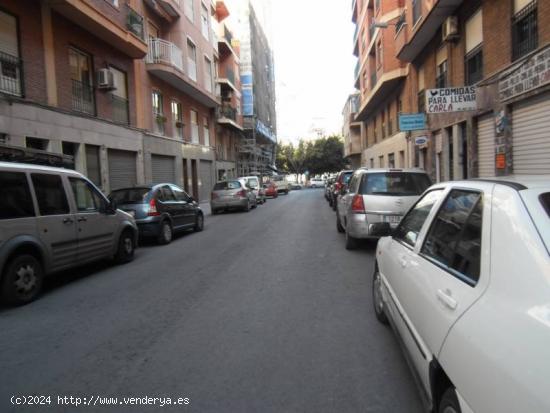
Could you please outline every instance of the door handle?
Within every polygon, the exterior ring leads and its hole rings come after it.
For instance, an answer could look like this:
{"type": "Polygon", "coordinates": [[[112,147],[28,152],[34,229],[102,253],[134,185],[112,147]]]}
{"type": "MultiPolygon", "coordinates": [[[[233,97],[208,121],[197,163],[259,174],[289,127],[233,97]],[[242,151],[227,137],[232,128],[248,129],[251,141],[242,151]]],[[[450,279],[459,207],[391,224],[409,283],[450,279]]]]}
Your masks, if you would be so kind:
{"type": "Polygon", "coordinates": [[[79,222],[84,222],[88,220],[84,217],[80,217],[76,220],[79,222]]]}
{"type": "Polygon", "coordinates": [[[64,218],[62,222],[65,224],[70,224],[74,222],[73,219],[69,218],[64,218]]]}
{"type": "Polygon", "coordinates": [[[406,259],[407,258],[403,255],[402,255],[400,256],[399,256],[398,260],[401,266],[401,267],[405,268],[407,266],[408,262],[406,259]]]}
{"type": "Polygon", "coordinates": [[[451,291],[448,289],[444,291],[440,289],[437,292],[437,298],[447,307],[452,310],[455,310],[458,304],[456,300],[451,296],[451,291]]]}

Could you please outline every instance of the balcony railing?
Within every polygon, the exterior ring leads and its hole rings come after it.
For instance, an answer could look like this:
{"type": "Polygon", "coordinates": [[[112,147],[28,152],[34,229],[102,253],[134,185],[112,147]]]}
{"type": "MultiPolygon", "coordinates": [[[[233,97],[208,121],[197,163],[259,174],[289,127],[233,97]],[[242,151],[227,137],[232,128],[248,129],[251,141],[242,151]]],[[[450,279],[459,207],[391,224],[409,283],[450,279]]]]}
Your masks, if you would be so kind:
{"type": "Polygon", "coordinates": [[[126,99],[115,95],[111,95],[112,99],[112,117],[113,121],[118,123],[125,124],[129,124],[129,101],[126,99]]]}
{"type": "Polygon", "coordinates": [[[232,34],[224,24],[223,29],[223,34],[225,39],[231,47],[232,44],[233,36],[232,34]]]}
{"type": "Polygon", "coordinates": [[[143,40],[145,38],[144,27],[144,20],[143,16],[142,16],[129,6],[127,4],[127,20],[126,24],[129,31],[136,35],[138,37],[143,40]]]}
{"type": "Polygon", "coordinates": [[[1,52],[0,53],[0,92],[2,92],[14,95],[21,96],[23,91],[22,82],[23,65],[22,60],[17,57],[1,52]]]}
{"type": "Polygon", "coordinates": [[[174,44],[165,40],[157,38],[149,39],[149,51],[146,58],[146,62],[154,64],[158,63],[172,66],[183,72],[184,71],[183,64],[183,55],[181,50],[174,44]]]}
{"type": "Polygon", "coordinates": [[[221,118],[227,118],[232,120],[236,122],[237,118],[237,110],[229,106],[223,106],[218,109],[218,117],[221,118]]]}
{"type": "Polygon", "coordinates": [[[235,75],[233,70],[229,69],[225,69],[225,74],[221,77],[228,79],[234,86],[235,84],[235,75]]]}
{"type": "Polygon", "coordinates": [[[360,61],[358,60],[355,67],[354,72],[354,79],[357,79],[359,75],[360,71],[360,61]]]}
{"type": "Polygon", "coordinates": [[[86,84],[76,80],[72,80],[72,109],[76,111],[89,114],[95,116],[95,106],[94,91],[93,86],[86,84]]]}
{"type": "Polygon", "coordinates": [[[375,71],[371,74],[370,78],[371,88],[371,90],[373,90],[377,82],[377,75],[375,71]]]}

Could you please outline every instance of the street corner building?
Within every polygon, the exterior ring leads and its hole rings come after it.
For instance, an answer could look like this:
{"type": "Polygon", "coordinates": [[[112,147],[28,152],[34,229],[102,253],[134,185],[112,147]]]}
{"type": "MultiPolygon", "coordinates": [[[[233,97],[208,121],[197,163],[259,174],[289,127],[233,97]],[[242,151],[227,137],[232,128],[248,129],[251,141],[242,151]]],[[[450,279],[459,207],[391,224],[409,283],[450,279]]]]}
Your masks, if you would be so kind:
{"type": "Polygon", "coordinates": [[[61,1],[15,0],[0,0],[0,159],[24,161],[67,166],[85,174],[106,193],[120,187],[168,181],[180,185],[197,200],[207,201],[216,178],[236,175],[244,134],[241,98],[239,44],[223,21],[230,13],[223,1],[203,0],[65,0],[61,1]]]}
{"type": "Polygon", "coordinates": [[[423,1],[417,0],[352,0],[351,17],[356,26],[353,42],[353,54],[358,58],[354,76],[357,92],[350,96],[344,110],[344,131],[346,155],[353,165],[372,167],[419,167],[425,169],[435,181],[508,175],[550,174],[550,57],[550,2],[545,0],[478,0],[474,1],[444,0],[423,1]]]}

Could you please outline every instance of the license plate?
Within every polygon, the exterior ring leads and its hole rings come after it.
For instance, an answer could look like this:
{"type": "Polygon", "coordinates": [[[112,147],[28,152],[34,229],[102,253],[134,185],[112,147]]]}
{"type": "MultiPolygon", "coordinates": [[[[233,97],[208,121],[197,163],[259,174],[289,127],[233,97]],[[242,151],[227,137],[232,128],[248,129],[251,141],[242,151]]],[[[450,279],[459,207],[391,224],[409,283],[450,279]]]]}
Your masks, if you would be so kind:
{"type": "Polygon", "coordinates": [[[390,215],[388,216],[384,216],[384,222],[387,222],[391,224],[396,224],[400,223],[402,217],[400,216],[394,215],[390,215]]]}

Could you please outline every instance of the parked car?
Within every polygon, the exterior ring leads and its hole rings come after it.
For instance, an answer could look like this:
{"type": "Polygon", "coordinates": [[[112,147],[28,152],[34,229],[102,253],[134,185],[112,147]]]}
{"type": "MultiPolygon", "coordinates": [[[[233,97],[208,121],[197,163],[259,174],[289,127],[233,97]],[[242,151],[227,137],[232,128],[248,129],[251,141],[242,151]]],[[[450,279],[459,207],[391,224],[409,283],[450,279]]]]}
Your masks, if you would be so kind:
{"type": "Polygon", "coordinates": [[[248,212],[251,208],[255,208],[257,204],[256,196],[254,192],[246,183],[244,179],[235,179],[216,183],[211,194],[211,208],[212,214],[217,214],[224,210],[239,209],[248,212]]]}
{"type": "Polygon", "coordinates": [[[290,183],[287,181],[286,176],[282,175],[275,175],[271,177],[272,183],[273,181],[277,188],[277,192],[281,193],[288,194],[288,193],[290,189],[290,183]]]}
{"type": "Polygon", "coordinates": [[[330,205],[335,211],[337,207],[337,198],[341,193],[341,192],[347,185],[354,171],[352,170],[341,170],[337,175],[330,191],[329,202],[330,205]]]}
{"type": "Polygon", "coordinates": [[[111,192],[109,198],[115,201],[119,208],[133,216],[136,220],[139,231],[140,238],[155,238],[159,244],[167,244],[171,242],[174,233],[185,230],[202,231],[204,226],[204,214],[197,202],[182,189],[176,185],[168,183],[153,185],[147,185],[118,189],[111,192]]]}
{"type": "Polygon", "coordinates": [[[290,190],[300,190],[304,187],[298,182],[290,182],[289,184],[290,190]]]}
{"type": "Polygon", "coordinates": [[[324,195],[326,200],[329,201],[330,199],[332,186],[335,180],[334,176],[330,178],[328,178],[325,184],[325,188],[324,195]]]}
{"type": "Polygon", "coordinates": [[[345,232],[346,248],[351,250],[357,246],[357,239],[377,238],[381,235],[377,231],[382,223],[388,223],[393,227],[397,226],[402,217],[423,192],[431,185],[430,179],[424,171],[417,169],[371,169],[361,168],[354,172],[347,186],[337,200],[336,226],[339,232],[345,232]]]}
{"type": "Polygon", "coordinates": [[[111,258],[120,263],[132,261],[136,247],[137,229],[134,219],[128,214],[116,209],[115,203],[108,200],[95,185],[82,175],[72,170],[15,163],[0,162],[0,186],[2,193],[0,200],[0,298],[3,302],[14,305],[23,305],[36,299],[42,288],[44,276],[66,269],[102,259],[111,258]]]}
{"type": "Polygon", "coordinates": [[[312,188],[323,188],[325,185],[325,181],[321,178],[312,178],[309,183],[309,187],[312,188]]]}
{"type": "Polygon", "coordinates": [[[525,176],[442,183],[432,186],[412,207],[389,237],[381,238],[378,243],[372,289],[375,314],[379,321],[393,326],[418,377],[429,404],[438,412],[520,412],[541,413],[550,411],[550,355],[548,347],[550,340],[550,182],[547,176],[529,177],[525,176]]]}
{"type": "Polygon", "coordinates": [[[236,178],[244,180],[247,186],[250,187],[256,196],[257,204],[264,204],[266,201],[266,197],[265,192],[263,188],[260,184],[260,179],[256,176],[245,176],[247,177],[242,177],[236,178]]]}
{"type": "Polygon", "coordinates": [[[278,198],[278,193],[277,188],[273,182],[269,181],[263,185],[266,197],[278,198]]]}

